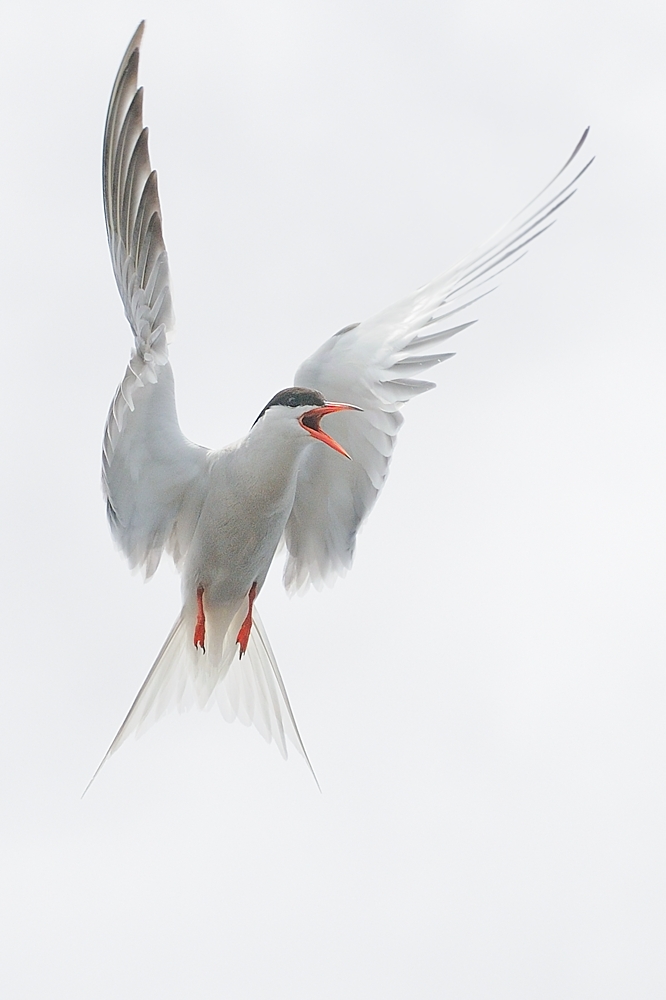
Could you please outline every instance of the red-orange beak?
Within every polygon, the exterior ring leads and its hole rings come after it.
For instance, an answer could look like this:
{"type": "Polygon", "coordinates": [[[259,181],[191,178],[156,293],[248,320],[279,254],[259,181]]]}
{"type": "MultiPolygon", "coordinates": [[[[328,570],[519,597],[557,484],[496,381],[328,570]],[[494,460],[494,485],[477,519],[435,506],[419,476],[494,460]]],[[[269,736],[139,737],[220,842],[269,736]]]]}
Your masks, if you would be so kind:
{"type": "Polygon", "coordinates": [[[324,406],[313,408],[304,413],[299,419],[301,426],[314,438],[321,441],[351,461],[351,456],[331,437],[320,428],[320,420],[326,415],[345,410],[353,410],[360,411],[361,408],[351,404],[326,402],[324,406]]]}

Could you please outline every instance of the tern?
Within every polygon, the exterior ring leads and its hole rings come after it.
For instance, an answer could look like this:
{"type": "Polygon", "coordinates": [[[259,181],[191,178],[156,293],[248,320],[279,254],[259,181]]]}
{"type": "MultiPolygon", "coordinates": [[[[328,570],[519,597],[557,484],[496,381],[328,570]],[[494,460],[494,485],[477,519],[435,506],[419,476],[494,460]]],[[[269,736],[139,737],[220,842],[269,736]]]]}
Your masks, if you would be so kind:
{"type": "Polygon", "coordinates": [[[476,322],[464,311],[492,290],[492,279],[523,256],[529,244],[553,224],[555,213],[574,195],[576,183],[593,161],[580,165],[578,155],[588,134],[586,130],[566,163],[545,188],[487,242],[442,275],[367,321],[347,326],[328,339],[295,373],[295,386],[278,391],[261,410],[245,438],[220,450],[210,450],[186,440],[178,424],[168,345],[174,321],[156,173],[151,167],[137,75],[143,21],[129,44],[114,82],[106,122],[103,151],[103,195],[107,234],[115,277],[134,339],[130,361],[110,407],[103,440],[102,483],[112,535],[133,568],[142,568],[149,579],[167,552],[182,575],[182,610],[100,766],[131,733],[138,733],[171,707],[205,706],[217,699],[225,718],[254,725],[268,741],[274,740],[286,758],[288,739],[309,763],[276,661],[255,605],[281,542],[286,548],[285,586],[293,592],[343,573],[351,565],[358,531],[373,506],[386,479],[405,403],[435,386],[419,376],[454,355],[440,350],[447,340],[476,322]]]}

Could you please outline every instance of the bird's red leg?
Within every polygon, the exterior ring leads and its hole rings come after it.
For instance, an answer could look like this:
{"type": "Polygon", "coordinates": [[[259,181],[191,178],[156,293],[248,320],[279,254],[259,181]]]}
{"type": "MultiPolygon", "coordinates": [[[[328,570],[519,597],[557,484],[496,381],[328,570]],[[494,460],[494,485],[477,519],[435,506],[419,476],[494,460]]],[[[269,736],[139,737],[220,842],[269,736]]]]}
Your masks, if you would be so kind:
{"type": "Polygon", "coordinates": [[[194,644],[195,648],[200,648],[205,652],[204,642],[205,638],[205,615],[203,605],[203,598],[204,588],[200,585],[197,589],[197,618],[194,633],[194,644]]]}
{"type": "Polygon", "coordinates": [[[253,604],[256,597],[257,585],[255,581],[250,590],[248,596],[248,601],[249,605],[247,614],[239,631],[236,641],[240,647],[240,657],[242,657],[246,652],[249,641],[252,625],[252,614],[253,604]]]}

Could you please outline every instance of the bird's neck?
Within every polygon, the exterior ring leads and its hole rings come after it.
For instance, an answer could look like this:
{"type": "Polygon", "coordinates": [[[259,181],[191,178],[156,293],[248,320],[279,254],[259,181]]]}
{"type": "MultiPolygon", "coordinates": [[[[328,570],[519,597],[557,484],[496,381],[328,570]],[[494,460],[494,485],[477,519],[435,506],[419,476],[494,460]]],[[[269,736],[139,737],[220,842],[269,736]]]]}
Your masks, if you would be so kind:
{"type": "Polygon", "coordinates": [[[285,428],[277,422],[260,421],[238,445],[237,456],[247,476],[254,481],[254,485],[264,496],[271,495],[276,498],[282,495],[290,498],[287,502],[292,503],[301,458],[310,442],[304,434],[285,433],[285,428]]]}

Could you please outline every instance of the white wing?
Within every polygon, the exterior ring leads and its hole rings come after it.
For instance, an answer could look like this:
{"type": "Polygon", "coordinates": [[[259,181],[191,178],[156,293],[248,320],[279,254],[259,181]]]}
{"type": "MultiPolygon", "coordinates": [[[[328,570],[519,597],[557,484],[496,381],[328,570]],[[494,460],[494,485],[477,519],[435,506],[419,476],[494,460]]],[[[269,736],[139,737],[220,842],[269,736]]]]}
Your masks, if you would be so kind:
{"type": "Polygon", "coordinates": [[[111,404],[104,435],[102,481],[113,535],[133,567],[143,565],[148,576],[155,571],[165,546],[178,562],[191,538],[195,516],[197,480],[201,480],[207,470],[207,451],[189,442],[179,429],[175,406],[173,378],[168,359],[168,335],[173,326],[167,252],[164,244],[156,172],[151,170],[148,148],[148,131],[142,123],[142,89],[137,89],[139,50],[144,25],[142,21],[128,47],[115,80],[106,121],[103,158],[103,187],[106,224],[115,278],[134,337],[134,347],[127,370],[111,404]]]}
{"type": "Polygon", "coordinates": [[[305,456],[299,475],[294,506],[284,535],[289,555],[285,569],[285,586],[297,590],[311,582],[316,586],[332,575],[343,572],[351,565],[357,531],[372,507],[387,476],[390,459],[403,418],[399,410],[411,398],[434,387],[434,383],[414,377],[452,356],[448,353],[427,353],[476,321],[470,320],[449,327],[448,322],[492,290],[486,285],[525,254],[527,245],[553,224],[556,211],[575,193],[575,184],[593,160],[580,169],[573,164],[587,136],[587,129],[565,165],[539,194],[488,241],[435,280],[365,322],[347,327],[328,340],[297,371],[294,384],[317,390],[328,400],[352,403],[363,408],[363,413],[340,413],[330,419],[329,430],[354,460],[347,463],[331,450],[313,442],[305,456]]]}

